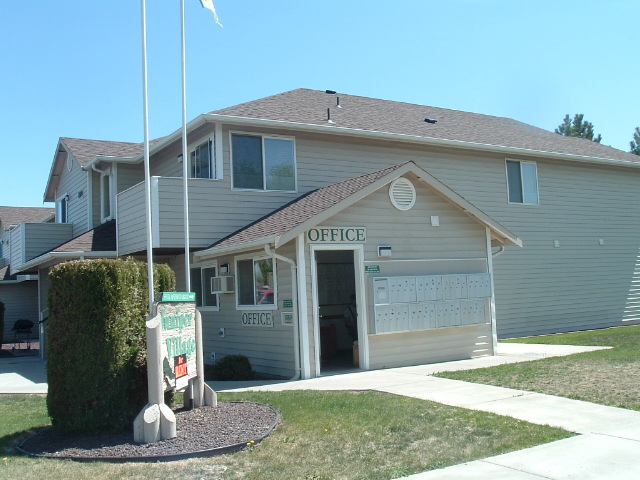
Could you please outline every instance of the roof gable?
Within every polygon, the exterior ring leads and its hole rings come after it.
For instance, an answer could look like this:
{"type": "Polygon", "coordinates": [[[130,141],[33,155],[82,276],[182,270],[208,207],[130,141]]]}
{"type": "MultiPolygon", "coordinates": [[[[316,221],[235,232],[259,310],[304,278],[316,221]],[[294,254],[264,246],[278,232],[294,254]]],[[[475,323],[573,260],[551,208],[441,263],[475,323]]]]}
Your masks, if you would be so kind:
{"type": "Polygon", "coordinates": [[[412,162],[401,164],[315,190],[304,195],[266,216],[195,254],[198,257],[272,243],[276,248],[286,243],[305,231],[328,219],[396,179],[410,172],[416,175],[420,180],[477,221],[490,229],[493,237],[503,244],[522,246],[522,241],[514,234],[431,175],[412,162]]]}

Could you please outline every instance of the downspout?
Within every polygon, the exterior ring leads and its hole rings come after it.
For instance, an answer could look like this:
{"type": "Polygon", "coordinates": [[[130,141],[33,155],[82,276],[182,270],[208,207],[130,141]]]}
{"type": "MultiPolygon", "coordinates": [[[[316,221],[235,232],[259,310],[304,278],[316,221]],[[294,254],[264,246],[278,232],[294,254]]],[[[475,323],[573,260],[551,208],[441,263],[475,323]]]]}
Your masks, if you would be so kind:
{"type": "Polygon", "coordinates": [[[294,344],[294,369],[295,375],[288,380],[299,380],[301,376],[299,334],[299,326],[298,303],[297,266],[295,261],[291,259],[275,253],[271,249],[269,244],[264,244],[264,250],[266,254],[273,257],[278,260],[288,263],[291,267],[292,290],[294,322],[293,323],[294,330],[293,334],[294,344]]]}

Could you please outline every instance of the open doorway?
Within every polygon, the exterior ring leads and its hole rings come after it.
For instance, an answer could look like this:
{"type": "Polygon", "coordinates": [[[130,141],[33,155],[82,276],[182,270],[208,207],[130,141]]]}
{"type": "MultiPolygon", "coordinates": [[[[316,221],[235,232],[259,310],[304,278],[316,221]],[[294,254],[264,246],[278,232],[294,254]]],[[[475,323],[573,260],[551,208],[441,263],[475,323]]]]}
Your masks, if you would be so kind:
{"type": "Polygon", "coordinates": [[[359,367],[358,333],[356,285],[353,250],[317,250],[315,254],[318,315],[319,327],[321,372],[328,373],[349,370],[359,367]]]}

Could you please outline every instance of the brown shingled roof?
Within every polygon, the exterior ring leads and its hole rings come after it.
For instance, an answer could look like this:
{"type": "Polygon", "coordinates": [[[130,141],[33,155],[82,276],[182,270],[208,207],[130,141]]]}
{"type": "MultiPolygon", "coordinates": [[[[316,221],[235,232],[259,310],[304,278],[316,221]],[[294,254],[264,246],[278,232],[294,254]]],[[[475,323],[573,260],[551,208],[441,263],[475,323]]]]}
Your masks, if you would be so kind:
{"type": "Polygon", "coordinates": [[[62,253],[71,252],[107,252],[116,251],[116,221],[112,220],[101,225],[57,247],[53,248],[50,252],[62,253]]]}
{"type": "Polygon", "coordinates": [[[638,156],[584,139],[564,136],[511,119],[434,107],[342,94],[335,95],[320,91],[305,89],[297,89],[209,113],[247,118],[288,122],[337,128],[389,133],[417,137],[456,141],[478,144],[563,154],[636,162],[640,162],[638,156]],[[331,123],[327,123],[327,108],[331,109],[331,123]],[[336,107],[336,95],[340,98],[340,108],[336,107]],[[438,123],[427,123],[425,119],[435,119],[438,123]]]}
{"type": "Polygon", "coordinates": [[[55,212],[55,208],[39,207],[22,207],[0,206],[0,224],[6,228],[10,225],[16,225],[25,222],[31,222],[36,223],[42,221],[48,216],[55,212]]]}
{"type": "MultiPolygon", "coordinates": [[[[131,158],[143,153],[144,143],[138,143],[111,141],[61,137],[61,140],[82,166],[88,164],[91,160],[97,156],[109,156],[127,158],[131,158]]],[[[149,141],[151,146],[161,141],[164,137],[149,141]]]]}

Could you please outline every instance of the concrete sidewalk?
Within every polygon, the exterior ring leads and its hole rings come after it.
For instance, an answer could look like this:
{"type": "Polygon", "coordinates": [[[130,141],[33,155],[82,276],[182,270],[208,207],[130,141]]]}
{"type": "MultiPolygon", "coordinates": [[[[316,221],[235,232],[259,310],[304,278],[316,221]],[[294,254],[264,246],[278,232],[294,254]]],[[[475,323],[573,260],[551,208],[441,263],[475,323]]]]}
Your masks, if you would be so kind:
{"type": "Polygon", "coordinates": [[[501,344],[500,356],[440,364],[345,374],[294,382],[266,382],[238,385],[243,382],[214,382],[212,386],[219,391],[236,391],[249,390],[278,391],[300,389],[325,390],[374,390],[509,416],[533,423],[558,427],[580,434],[571,438],[464,464],[405,477],[401,480],[456,480],[477,479],[508,480],[573,479],[588,480],[592,479],[623,480],[640,477],[640,412],[530,392],[432,377],[435,372],[475,368],[588,351],[590,347],[575,347],[501,344]]]}
{"type": "MultiPolygon", "coordinates": [[[[535,447],[447,468],[404,477],[404,480],[460,480],[471,479],[514,480],[623,479],[640,478],[640,412],[610,407],[543,394],[437,378],[430,375],[443,371],[477,368],[595,350],[600,347],[585,347],[513,344],[499,344],[499,356],[453,362],[364,372],[360,371],[297,381],[209,382],[216,391],[242,391],[255,390],[278,391],[301,389],[312,390],[374,390],[509,416],[533,423],[556,426],[580,434],[574,437],[535,447]]],[[[0,360],[0,393],[46,393],[44,361],[31,357],[0,360]]]]}

